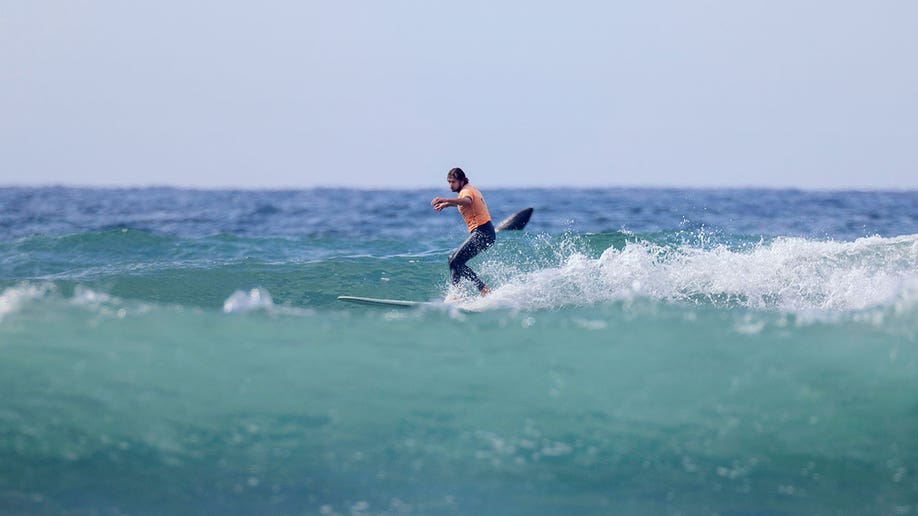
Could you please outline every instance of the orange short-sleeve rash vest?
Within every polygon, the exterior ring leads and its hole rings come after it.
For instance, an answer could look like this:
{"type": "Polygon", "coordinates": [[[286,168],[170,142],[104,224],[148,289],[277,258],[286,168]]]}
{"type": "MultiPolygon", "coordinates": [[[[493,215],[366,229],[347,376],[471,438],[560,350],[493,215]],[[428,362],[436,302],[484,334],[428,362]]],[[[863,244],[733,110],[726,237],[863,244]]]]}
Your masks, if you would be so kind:
{"type": "Polygon", "coordinates": [[[469,232],[491,220],[491,218],[485,201],[480,191],[470,184],[466,184],[458,194],[458,198],[469,197],[473,200],[469,206],[457,206],[458,210],[464,219],[468,227],[469,232]]]}

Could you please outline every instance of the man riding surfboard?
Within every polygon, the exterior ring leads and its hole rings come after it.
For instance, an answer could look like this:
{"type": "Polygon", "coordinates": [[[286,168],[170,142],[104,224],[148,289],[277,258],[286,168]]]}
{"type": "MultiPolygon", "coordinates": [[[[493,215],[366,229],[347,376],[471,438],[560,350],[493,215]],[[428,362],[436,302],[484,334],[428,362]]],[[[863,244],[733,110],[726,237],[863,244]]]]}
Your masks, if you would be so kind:
{"type": "Polygon", "coordinates": [[[469,232],[468,238],[456,249],[449,256],[448,260],[452,285],[458,285],[461,278],[466,278],[474,283],[482,296],[486,295],[491,291],[470,267],[466,265],[468,261],[491,246],[495,241],[496,235],[486,203],[480,191],[470,184],[463,170],[457,167],[450,170],[447,175],[447,179],[450,189],[458,194],[456,198],[435,197],[431,202],[434,210],[440,211],[447,207],[455,206],[466,222],[469,232]]]}

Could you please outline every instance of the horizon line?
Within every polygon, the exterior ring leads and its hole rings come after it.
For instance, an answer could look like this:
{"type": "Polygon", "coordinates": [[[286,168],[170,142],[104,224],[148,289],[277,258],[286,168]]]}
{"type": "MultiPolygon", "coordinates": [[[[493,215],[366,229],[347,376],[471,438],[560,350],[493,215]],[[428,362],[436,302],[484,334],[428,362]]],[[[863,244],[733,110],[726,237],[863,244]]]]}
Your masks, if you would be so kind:
{"type": "MultiPolygon", "coordinates": [[[[406,190],[438,190],[444,187],[431,185],[365,186],[325,184],[307,186],[299,185],[269,186],[211,185],[186,185],[162,183],[130,184],[86,184],[59,182],[37,183],[0,183],[0,189],[31,189],[52,188],[95,190],[143,190],[166,189],[192,191],[289,191],[322,190],[389,191],[406,190]]],[[[616,184],[594,185],[539,185],[522,188],[518,185],[474,183],[490,190],[609,190],[613,189],[624,190],[734,190],[800,191],[819,192],[880,192],[903,193],[918,192],[918,187],[850,186],[799,186],[785,185],[781,186],[749,185],[654,185],[648,184],[638,185],[616,184]]]]}

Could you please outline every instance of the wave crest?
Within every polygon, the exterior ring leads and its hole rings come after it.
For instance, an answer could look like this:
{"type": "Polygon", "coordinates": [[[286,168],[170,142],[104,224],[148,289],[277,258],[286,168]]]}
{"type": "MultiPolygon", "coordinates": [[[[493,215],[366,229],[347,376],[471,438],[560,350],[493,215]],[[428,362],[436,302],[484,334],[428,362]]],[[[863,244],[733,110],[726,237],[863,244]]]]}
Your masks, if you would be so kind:
{"type": "Polygon", "coordinates": [[[476,300],[474,304],[509,305],[525,309],[553,308],[644,297],[659,300],[795,312],[820,311],[854,311],[883,306],[895,306],[899,310],[909,310],[918,300],[918,234],[891,238],[869,237],[849,242],[815,241],[802,238],[782,237],[737,249],[722,245],[709,248],[660,244],[644,240],[629,241],[621,248],[609,247],[596,259],[579,252],[570,253],[559,266],[516,275],[485,300],[476,300]]]}
{"type": "Polygon", "coordinates": [[[9,287],[3,290],[0,294],[0,323],[4,317],[20,309],[28,301],[44,297],[55,290],[54,284],[44,283],[42,284],[23,284],[13,287],[9,287]]]}
{"type": "Polygon", "coordinates": [[[223,310],[226,313],[231,313],[246,312],[256,310],[271,310],[274,306],[273,300],[269,292],[263,288],[259,287],[251,289],[247,292],[241,290],[237,290],[224,301],[223,310]]]}

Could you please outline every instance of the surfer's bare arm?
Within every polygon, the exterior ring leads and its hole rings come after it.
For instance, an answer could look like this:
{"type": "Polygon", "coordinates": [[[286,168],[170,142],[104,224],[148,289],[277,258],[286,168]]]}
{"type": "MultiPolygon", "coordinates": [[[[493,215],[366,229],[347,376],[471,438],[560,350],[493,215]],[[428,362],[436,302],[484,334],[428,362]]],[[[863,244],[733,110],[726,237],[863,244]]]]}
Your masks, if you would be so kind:
{"type": "Polygon", "coordinates": [[[436,211],[440,211],[446,207],[455,206],[469,206],[472,202],[471,197],[451,198],[435,197],[431,202],[431,204],[436,211]]]}

